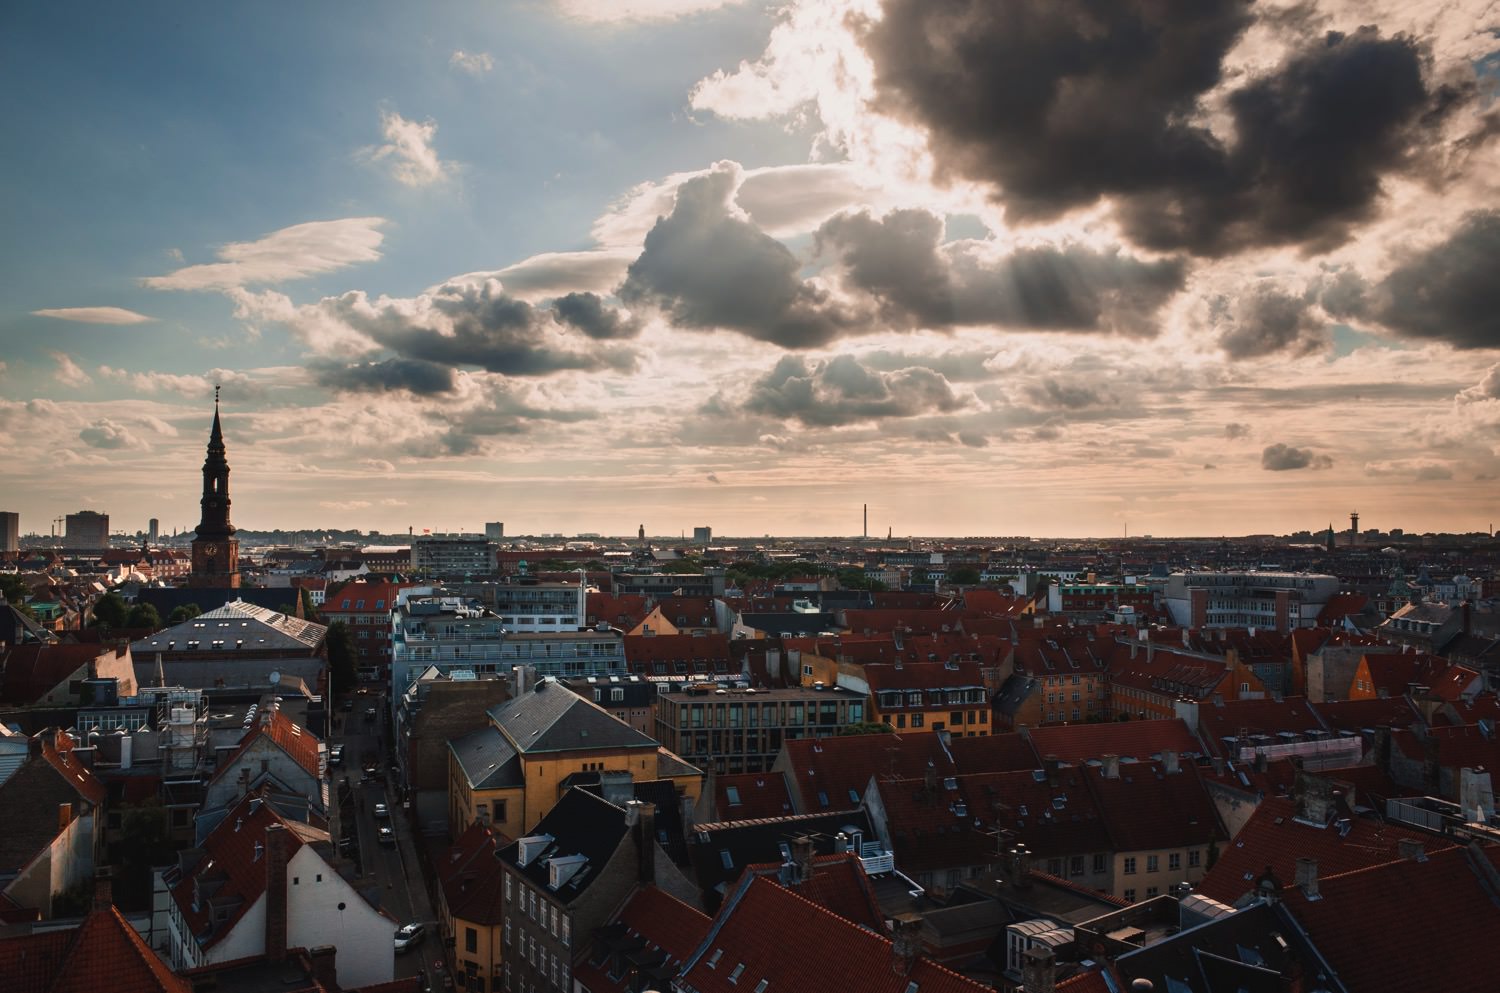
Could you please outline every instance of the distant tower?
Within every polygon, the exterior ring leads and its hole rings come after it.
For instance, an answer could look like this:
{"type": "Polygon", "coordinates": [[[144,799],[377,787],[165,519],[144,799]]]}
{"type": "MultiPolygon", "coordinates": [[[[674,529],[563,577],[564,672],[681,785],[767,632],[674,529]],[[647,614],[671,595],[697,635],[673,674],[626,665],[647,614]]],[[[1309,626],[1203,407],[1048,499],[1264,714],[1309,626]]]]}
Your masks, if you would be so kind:
{"type": "Polygon", "coordinates": [[[863,538],[868,541],[868,504],[863,504],[863,538]]]}
{"type": "Polygon", "coordinates": [[[159,539],[159,519],[155,518],[150,518],[148,525],[148,540],[152,543],[156,543],[159,539]]]}
{"type": "Polygon", "coordinates": [[[1327,540],[1326,538],[1327,551],[1331,553],[1335,551],[1335,531],[1330,521],[1327,531],[1327,540]]]}
{"type": "Polygon", "coordinates": [[[230,521],[229,472],[219,413],[219,389],[215,388],[215,411],[203,470],[203,493],[200,501],[202,513],[192,544],[192,570],[189,585],[194,587],[239,588],[238,541],[234,536],[236,530],[230,521]]]}
{"type": "Polygon", "coordinates": [[[1359,515],[1357,511],[1350,514],[1351,528],[1351,546],[1357,546],[1360,540],[1359,523],[1359,515]]]}
{"type": "Polygon", "coordinates": [[[638,539],[644,541],[646,536],[645,533],[644,525],[640,524],[638,530],[638,539]]]}

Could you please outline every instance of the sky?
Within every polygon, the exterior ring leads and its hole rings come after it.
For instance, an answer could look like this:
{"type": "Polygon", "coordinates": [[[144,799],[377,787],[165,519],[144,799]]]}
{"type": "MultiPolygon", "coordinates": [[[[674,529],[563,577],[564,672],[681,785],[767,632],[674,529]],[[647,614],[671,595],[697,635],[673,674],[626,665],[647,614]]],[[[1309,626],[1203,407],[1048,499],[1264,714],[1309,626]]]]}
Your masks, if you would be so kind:
{"type": "Polygon", "coordinates": [[[235,523],[242,528],[473,531],[494,520],[519,533],[675,534],[705,524],[721,535],[858,535],[867,503],[871,535],[1236,535],[1348,526],[1450,531],[1486,530],[1500,513],[1500,5],[1492,0],[781,0],[507,0],[465,3],[77,4],[10,4],[0,18],[0,108],[8,125],[0,192],[0,506],[20,513],[23,533],[84,507],[109,513],[116,531],[192,529],[215,384],[221,385],[235,523]]]}

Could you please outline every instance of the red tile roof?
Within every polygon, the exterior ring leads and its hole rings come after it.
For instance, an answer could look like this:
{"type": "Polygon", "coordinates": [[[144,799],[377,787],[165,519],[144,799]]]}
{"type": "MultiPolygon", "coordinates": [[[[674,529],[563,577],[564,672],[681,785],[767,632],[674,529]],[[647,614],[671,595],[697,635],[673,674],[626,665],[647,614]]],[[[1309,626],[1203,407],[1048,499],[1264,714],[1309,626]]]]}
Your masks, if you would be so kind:
{"type": "Polygon", "coordinates": [[[727,636],[719,632],[703,635],[684,634],[668,635],[625,635],[622,640],[626,658],[632,669],[658,662],[705,662],[726,665],[730,659],[727,636]]]}
{"type": "Polygon", "coordinates": [[[930,787],[925,778],[895,779],[881,777],[878,786],[898,867],[909,873],[971,866],[996,860],[996,829],[1006,831],[1006,844],[1021,842],[1042,858],[1107,851],[1112,848],[1101,808],[1076,769],[1064,769],[1056,786],[1028,771],[933,777],[930,787]]]}
{"type": "Polygon", "coordinates": [[[215,780],[228,773],[242,756],[247,753],[257,739],[265,737],[275,744],[315,779],[320,777],[320,741],[315,735],[295,723],[278,709],[261,712],[252,727],[241,738],[239,745],[226,761],[213,775],[215,780]]]}
{"type": "Polygon", "coordinates": [[[1178,773],[1167,773],[1161,762],[1120,763],[1118,778],[1106,778],[1102,767],[1085,766],[1080,770],[1107,826],[1114,850],[1124,852],[1205,846],[1213,842],[1223,843],[1229,839],[1219,820],[1215,807],[1195,766],[1189,763],[1180,763],[1178,773]]]}
{"type": "Polygon", "coordinates": [[[485,825],[474,823],[461,834],[435,869],[449,914],[453,917],[474,923],[495,925],[503,922],[502,895],[503,869],[495,854],[504,843],[485,825]]]}
{"type": "Polygon", "coordinates": [[[931,761],[940,775],[952,774],[953,764],[936,733],[904,736],[897,734],[876,734],[794,739],[784,742],[784,763],[789,772],[790,786],[802,800],[802,810],[813,812],[848,809],[857,805],[850,793],[862,799],[872,776],[876,774],[921,777],[931,761]],[[820,804],[818,798],[820,791],[830,799],[827,806],[820,804]]]}
{"type": "MultiPolygon", "coordinates": [[[[866,680],[872,693],[895,690],[899,691],[983,687],[984,681],[978,664],[970,661],[951,662],[925,661],[900,664],[869,664],[864,667],[866,680]]],[[[951,709],[947,703],[934,705],[939,709],[951,709]]]]}
{"type": "Polygon", "coordinates": [[[103,649],[99,644],[74,644],[47,643],[18,645],[12,648],[3,658],[3,669],[0,673],[0,703],[22,706],[33,704],[96,658],[117,651],[113,645],[103,649]]]}
{"type": "Polygon", "coordinates": [[[747,875],[745,884],[724,905],[707,939],[681,979],[682,985],[699,993],[749,993],[765,980],[768,993],[826,993],[837,990],[857,990],[861,993],[904,993],[913,982],[921,993],[978,993],[989,989],[919,956],[906,974],[892,968],[892,940],[857,926],[793,892],[759,876],[747,875]]]}
{"type": "Polygon", "coordinates": [[[721,822],[743,819],[778,817],[792,812],[792,805],[784,777],[771,773],[747,773],[715,777],[714,819],[721,822]]]}
{"type": "Polygon", "coordinates": [[[850,631],[857,633],[876,632],[887,633],[898,631],[915,634],[926,634],[943,630],[944,626],[951,627],[958,618],[954,612],[937,609],[852,609],[844,611],[844,624],[850,631]]]}
{"type": "Polygon", "coordinates": [[[1316,703],[1311,705],[1326,727],[1332,730],[1343,730],[1358,732],[1364,729],[1385,726],[1396,728],[1406,728],[1422,720],[1405,695],[1390,698],[1316,703]]]}
{"type": "Polygon", "coordinates": [[[614,594],[591,591],[586,594],[586,608],[588,618],[595,623],[602,622],[628,630],[639,624],[650,612],[649,600],[644,594],[614,594]]]}
{"type": "MultiPolygon", "coordinates": [[[[1438,763],[1444,768],[1455,769],[1466,767],[1500,770],[1500,741],[1478,724],[1457,726],[1435,726],[1424,731],[1426,737],[1436,743],[1438,763]]],[[[1394,731],[1391,740],[1409,758],[1421,760],[1426,756],[1426,746],[1421,738],[1412,731],[1394,731]]]]}
{"type": "Polygon", "coordinates": [[[202,859],[185,875],[171,868],[166,880],[180,913],[193,935],[198,936],[205,947],[210,947],[232,931],[239,920],[266,890],[265,842],[269,825],[280,824],[285,828],[286,856],[289,863],[304,843],[303,835],[328,837],[325,833],[283,818],[257,797],[246,796],[205,839],[202,859]],[[195,879],[200,879],[206,884],[218,883],[212,899],[232,905],[226,920],[214,923],[209,900],[196,900],[195,879]]]}
{"type": "Polygon", "coordinates": [[[1359,614],[1369,602],[1369,598],[1363,594],[1347,592],[1342,592],[1331,595],[1318,615],[1317,621],[1318,625],[1330,625],[1342,621],[1346,616],[1359,614]]]}
{"type": "Polygon", "coordinates": [[[1256,879],[1269,868],[1284,887],[1295,881],[1297,859],[1303,857],[1317,859],[1320,875],[1330,876],[1398,859],[1398,842],[1403,839],[1421,840],[1433,849],[1430,837],[1393,825],[1359,817],[1351,818],[1344,834],[1336,823],[1318,827],[1296,819],[1296,804],[1291,798],[1266,797],[1231,842],[1220,846],[1220,857],[1197,886],[1196,893],[1232,905],[1242,896],[1256,888],[1256,879]]]}
{"type": "Polygon", "coordinates": [[[96,806],[105,802],[107,790],[91,771],[72,756],[74,744],[72,737],[64,732],[45,731],[40,734],[43,758],[83,797],[96,806]]]}
{"type": "Polygon", "coordinates": [[[814,857],[812,878],[801,881],[782,881],[783,866],[778,863],[767,863],[748,866],[748,870],[793,890],[803,897],[852,923],[883,934],[887,932],[884,916],[873,888],[857,855],[851,851],[814,857]]]}
{"type": "Polygon", "coordinates": [[[1449,667],[1447,660],[1434,655],[1422,653],[1377,653],[1364,655],[1362,660],[1369,671],[1374,691],[1381,696],[1397,696],[1407,693],[1411,684],[1416,683],[1431,687],[1449,667]]]}
{"type": "Polygon", "coordinates": [[[1320,863],[1319,900],[1308,900],[1295,888],[1283,889],[1284,900],[1347,989],[1402,993],[1493,989],[1500,967],[1500,942],[1481,937],[1500,935],[1500,910],[1491,887],[1481,872],[1500,870],[1500,848],[1474,846],[1434,852],[1422,860],[1398,860],[1329,876],[1320,863]]]}
{"type": "MultiPolygon", "coordinates": [[[[702,941],[711,923],[707,916],[653,886],[637,888],[612,923],[624,928],[625,935],[645,941],[648,947],[659,949],[671,965],[680,966],[694,951],[702,941]]],[[[593,993],[628,993],[635,988],[631,968],[627,968],[618,981],[609,977],[609,960],[599,965],[586,960],[573,967],[574,978],[593,993]]]]}
{"type": "Polygon", "coordinates": [[[1064,762],[1076,765],[1108,754],[1144,759],[1169,751],[1177,751],[1181,756],[1202,752],[1202,746],[1187,725],[1180,719],[1130,721],[1096,724],[1078,724],[1030,729],[1026,733],[1038,757],[1055,756],[1064,762]]]}
{"type": "Polygon", "coordinates": [[[96,993],[102,989],[113,993],[186,993],[192,988],[189,981],[175,974],[146,944],[135,929],[112,907],[88,913],[79,928],[60,968],[47,989],[47,993],[96,993]]]}
{"type": "Polygon", "coordinates": [[[1285,732],[1301,735],[1309,731],[1324,729],[1317,714],[1304,697],[1288,697],[1282,700],[1268,699],[1229,700],[1219,704],[1202,703],[1199,710],[1199,723],[1207,744],[1215,752],[1232,758],[1222,740],[1226,737],[1240,737],[1257,734],[1273,736],[1285,732]]]}

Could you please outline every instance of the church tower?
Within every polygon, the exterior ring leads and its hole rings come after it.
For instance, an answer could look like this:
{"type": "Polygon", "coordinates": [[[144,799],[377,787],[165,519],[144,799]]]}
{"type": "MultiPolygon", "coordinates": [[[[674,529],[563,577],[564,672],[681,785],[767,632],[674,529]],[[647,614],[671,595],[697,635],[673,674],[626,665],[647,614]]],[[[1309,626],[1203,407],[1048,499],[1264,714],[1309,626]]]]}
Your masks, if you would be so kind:
{"type": "Polygon", "coordinates": [[[201,516],[192,545],[192,570],[189,585],[195,587],[240,588],[240,577],[238,566],[238,540],[234,537],[235,529],[230,522],[229,471],[219,415],[219,389],[215,387],[215,411],[203,469],[203,489],[201,501],[201,516]]]}

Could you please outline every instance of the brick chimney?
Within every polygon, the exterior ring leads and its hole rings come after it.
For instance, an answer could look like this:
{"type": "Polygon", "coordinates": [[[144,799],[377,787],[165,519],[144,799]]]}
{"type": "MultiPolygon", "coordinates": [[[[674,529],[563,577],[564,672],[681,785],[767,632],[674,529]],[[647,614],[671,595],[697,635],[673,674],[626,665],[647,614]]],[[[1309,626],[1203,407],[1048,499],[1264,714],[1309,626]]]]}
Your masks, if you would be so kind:
{"type": "Polygon", "coordinates": [[[1318,863],[1316,859],[1305,857],[1299,857],[1296,863],[1296,876],[1295,883],[1309,901],[1320,899],[1318,877],[1318,863]]]}
{"type": "Polygon", "coordinates": [[[892,971],[899,976],[908,976],[920,954],[920,932],[922,921],[919,915],[906,913],[896,916],[892,922],[892,971]]]}
{"type": "Polygon", "coordinates": [[[112,869],[106,868],[95,869],[94,890],[91,909],[95,911],[108,911],[112,905],[112,869]]]}
{"type": "Polygon", "coordinates": [[[1061,760],[1056,754],[1050,754],[1043,757],[1043,765],[1049,785],[1055,787],[1059,785],[1059,771],[1061,764],[1061,760]]]}
{"type": "Polygon", "coordinates": [[[803,834],[792,838],[789,844],[794,871],[792,875],[792,883],[799,884],[811,880],[813,876],[814,848],[814,842],[810,835],[803,834]]]}
{"type": "Polygon", "coordinates": [[[285,825],[273,823],[266,828],[264,854],[266,878],[266,923],[265,946],[267,959],[275,963],[284,961],[287,953],[289,912],[287,875],[288,869],[288,835],[285,825]]]}
{"type": "Polygon", "coordinates": [[[1056,958],[1051,949],[1043,944],[1029,948],[1023,955],[1023,993],[1055,993],[1056,985],[1056,958]]]}
{"type": "Polygon", "coordinates": [[[655,805],[637,800],[631,800],[626,803],[627,819],[637,848],[638,862],[638,881],[643,884],[651,884],[655,878],[655,850],[656,846],[655,805]]]}
{"type": "Polygon", "coordinates": [[[337,950],[335,946],[327,945],[311,948],[308,953],[310,964],[311,978],[328,990],[338,990],[336,962],[336,954],[337,950]]]}
{"type": "Polygon", "coordinates": [[[1299,771],[1296,776],[1293,789],[1293,796],[1297,818],[1320,827],[1327,824],[1335,812],[1335,803],[1332,783],[1322,777],[1299,771]]]}

